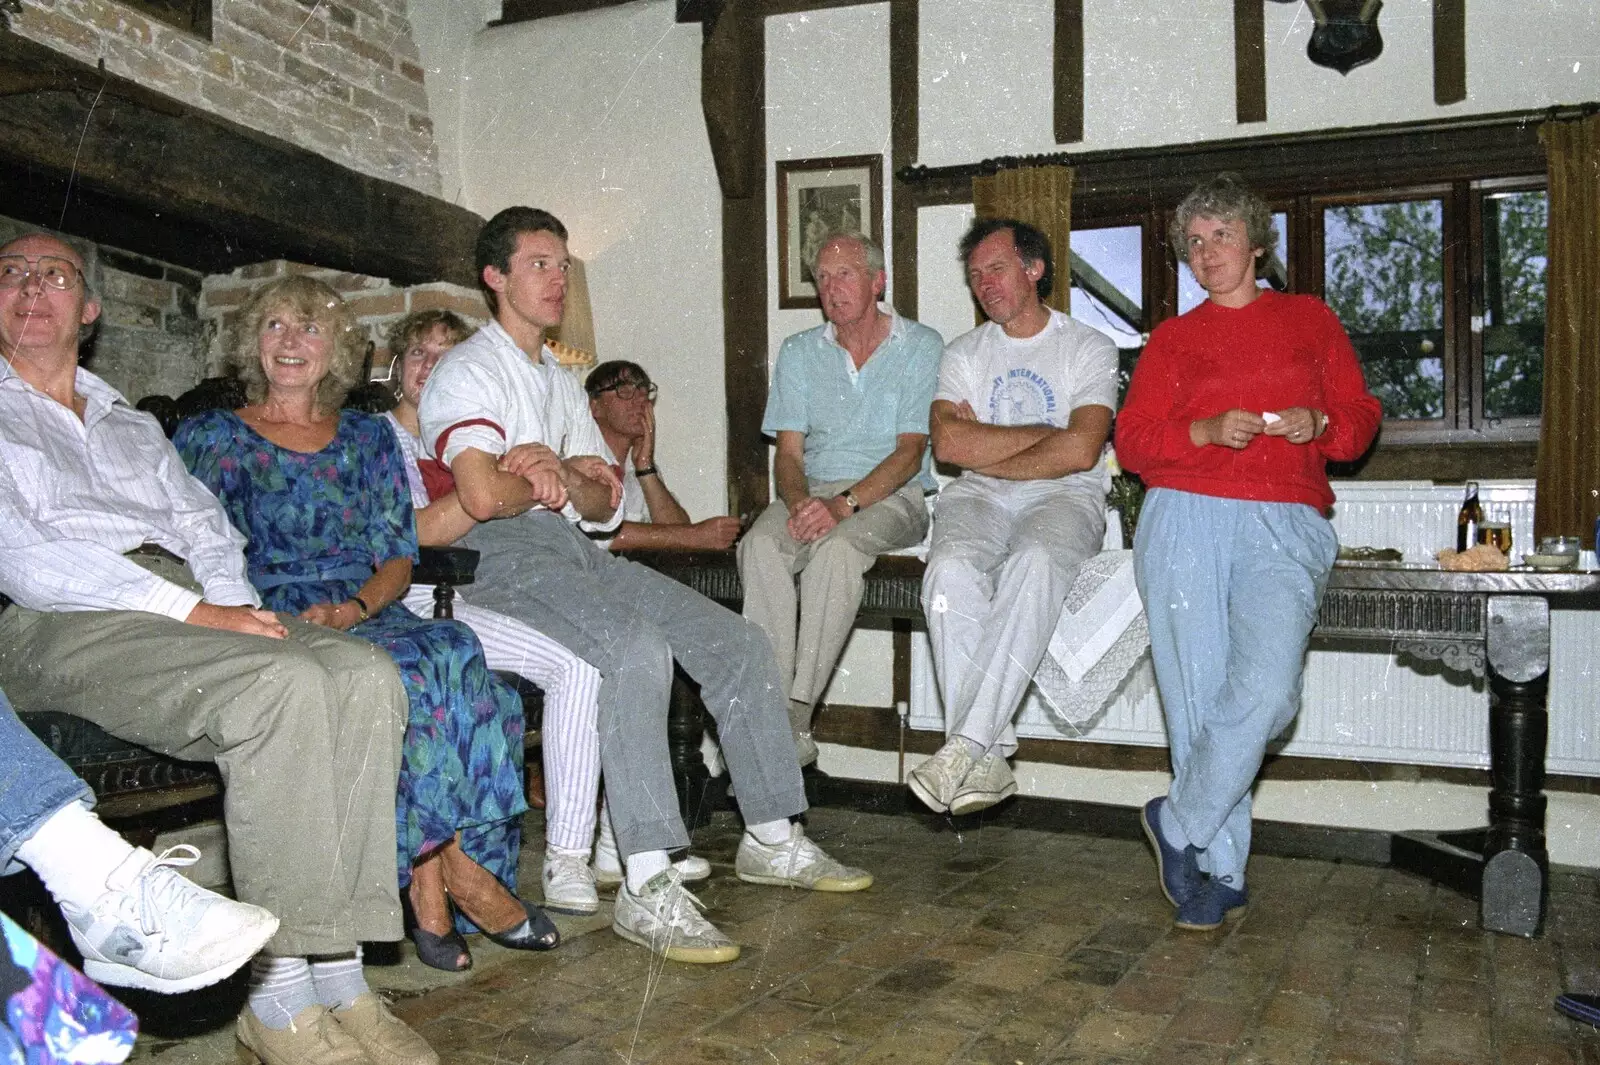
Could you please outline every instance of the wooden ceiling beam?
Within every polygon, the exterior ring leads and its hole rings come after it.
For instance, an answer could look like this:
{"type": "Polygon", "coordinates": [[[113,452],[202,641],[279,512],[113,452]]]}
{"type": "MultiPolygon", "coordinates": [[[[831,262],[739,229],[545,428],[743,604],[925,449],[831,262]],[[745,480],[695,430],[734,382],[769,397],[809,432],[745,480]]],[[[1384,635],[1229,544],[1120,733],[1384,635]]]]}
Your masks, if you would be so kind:
{"type": "Polygon", "coordinates": [[[481,219],[471,212],[415,190],[353,171],[313,152],[229,122],[11,34],[0,34],[0,146],[0,193],[11,216],[206,273],[224,272],[249,263],[282,258],[391,279],[403,285],[441,279],[472,285],[471,250],[481,219]]]}

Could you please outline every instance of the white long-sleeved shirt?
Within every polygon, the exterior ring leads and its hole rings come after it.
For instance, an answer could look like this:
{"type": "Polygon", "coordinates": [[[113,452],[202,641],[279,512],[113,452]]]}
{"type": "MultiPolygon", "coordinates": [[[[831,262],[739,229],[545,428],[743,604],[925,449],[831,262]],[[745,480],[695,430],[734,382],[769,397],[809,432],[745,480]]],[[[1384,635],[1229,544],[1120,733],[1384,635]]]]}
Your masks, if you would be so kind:
{"type": "Polygon", "coordinates": [[[232,527],[218,501],[191,475],[153,417],[132,408],[117,391],[87,370],[77,369],[76,390],[87,399],[84,419],[28,384],[0,362],[0,590],[22,606],[45,611],[138,610],[184,620],[203,597],[190,590],[159,577],[123,556],[142,544],[156,544],[187,560],[209,603],[225,606],[260,605],[245,573],[244,536],[232,527]]]}
{"type": "MultiPolygon", "coordinates": [[[[564,459],[579,456],[599,456],[605,453],[605,441],[590,411],[587,396],[574,378],[557,363],[547,347],[534,355],[525,354],[499,323],[493,320],[446,354],[432,371],[420,397],[419,419],[425,453],[449,465],[468,447],[496,457],[523,443],[543,443],[564,459]]],[[[604,522],[583,521],[569,501],[562,514],[588,531],[614,531],[624,518],[621,506],[604,522]]]]}

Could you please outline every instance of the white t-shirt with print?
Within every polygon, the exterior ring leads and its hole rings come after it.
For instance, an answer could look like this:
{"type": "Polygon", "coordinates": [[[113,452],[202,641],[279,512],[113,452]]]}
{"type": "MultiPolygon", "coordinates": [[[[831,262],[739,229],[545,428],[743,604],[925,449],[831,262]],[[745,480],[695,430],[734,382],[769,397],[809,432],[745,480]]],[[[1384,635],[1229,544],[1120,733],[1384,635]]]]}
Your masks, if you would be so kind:
{"type": "MultiPolygon", "coordinates": [[[[1099,404],[1115,411],[1118,388],[1116,347],[1107,336],[1053,309],[1048,323],[1037,335],[1022,339],[1010,338],[999,325],[989,321],[948,343],[941,362],[936,400],[969,403],[980,422],[1001,426],[1044,425],[1065,429],[1075,408],[1099,404]]],[[[1058,483],[1082,490],[1106,491],[1107,472],[1103,455],[1094,468],[1059,478],[1058,483]]],[[[963,477],[980,477],[994,484],[1038,484],[1034,482],[1006,482],[965,470],[963,477]]]]}

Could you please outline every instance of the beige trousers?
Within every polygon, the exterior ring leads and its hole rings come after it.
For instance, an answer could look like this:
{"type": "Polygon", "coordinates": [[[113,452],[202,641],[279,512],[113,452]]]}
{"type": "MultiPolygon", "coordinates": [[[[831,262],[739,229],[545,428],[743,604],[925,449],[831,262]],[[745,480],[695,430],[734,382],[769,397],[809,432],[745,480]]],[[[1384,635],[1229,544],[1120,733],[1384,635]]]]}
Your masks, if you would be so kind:
{"type": "MultiPolygon", "coordinates": [[[[238,898],[273,911],[281,927],[266,949],[280,957],[346,953],[360,941],[396,940],[402,935],[396,872],[395,788],[407,711],[406,696],[391,658],[368,642],[325,628],[285,618],[290,634],[284,641],[205,628],[138,611],[44,613],[13,606],[0,616],[0,686],[19,710],[57,710],[90,720],[115,736],[180,759],[217,762],[225,783],[224,807],[233,881],[238,898]]],[[[165,560],[140,558],[141,565],[193,588],[187,569],[165,560]]]]}
{"type": "MultiPolygon", "coordinates": [[[[810,731],[811,712],[824,693],[854,622],[864,587],[863,575],[880,554],[916,545],[925,537],[929,518],[920,482],[915,478],[892,495],[847,518],[822,538],[804,545],[787,532],[788,510],[781,500],[767,507],[737,546],[744,593],[743,615],[767,633],[790,701],[791,725],[796,734],[810,731]]],[[[812,495],[825,498],[848,489],[855,481],[811,483],[812,495]]]]}

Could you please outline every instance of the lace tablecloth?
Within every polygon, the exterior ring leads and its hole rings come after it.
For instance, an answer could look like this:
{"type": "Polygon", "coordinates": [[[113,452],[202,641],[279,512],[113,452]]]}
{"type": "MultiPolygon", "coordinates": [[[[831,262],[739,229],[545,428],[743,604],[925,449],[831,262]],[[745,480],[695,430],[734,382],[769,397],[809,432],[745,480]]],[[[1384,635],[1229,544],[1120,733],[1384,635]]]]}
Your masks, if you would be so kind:
{"type": "Polygon", "coordinates": [[[1070,591],[1046,655],[1034,677],[1034,683],[1053,714],[1068,723],[1079,727],[1100,713],[1148,653],[1149,632],[1133,576],[1132,551],[1108,549],[1085,560],[1070,591]]]}

